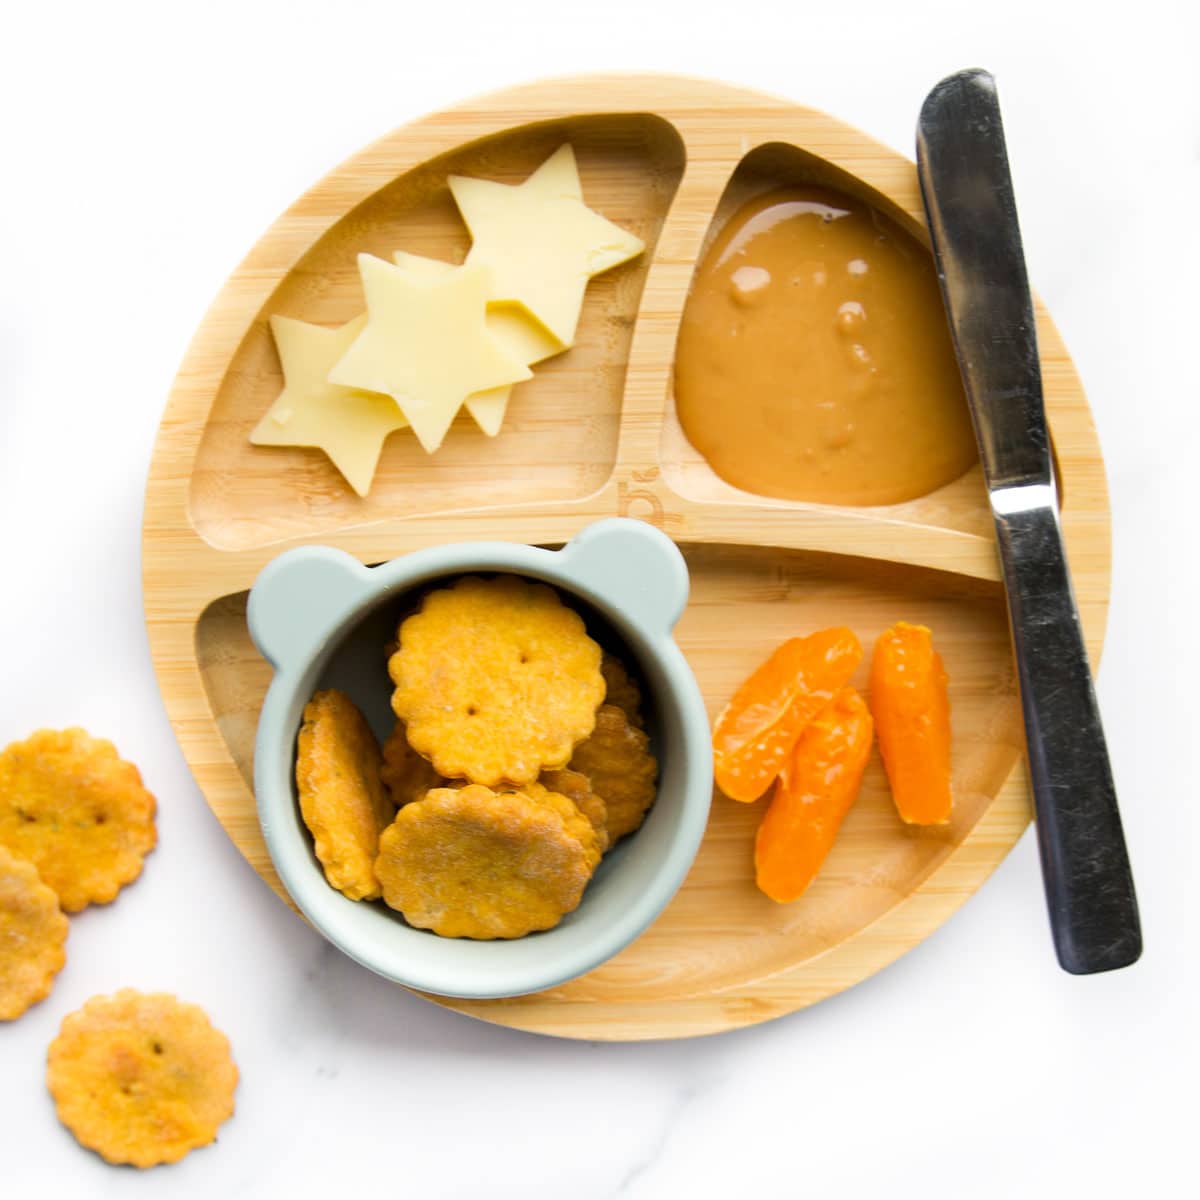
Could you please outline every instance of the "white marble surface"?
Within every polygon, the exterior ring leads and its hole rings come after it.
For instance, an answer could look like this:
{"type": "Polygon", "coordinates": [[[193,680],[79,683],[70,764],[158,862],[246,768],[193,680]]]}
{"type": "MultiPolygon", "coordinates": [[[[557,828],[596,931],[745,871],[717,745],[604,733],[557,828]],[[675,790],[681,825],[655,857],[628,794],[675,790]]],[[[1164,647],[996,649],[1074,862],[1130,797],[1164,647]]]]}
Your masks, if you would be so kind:
{"type": "Polygon", "coordinates": [[[29,4],[7,10],[0,87],[5,185],[0,197],[0,653],[0,741],[76,721],[110,736],[140,765],[161,803],[161,842],[141,881],[115,904],[72,921],[69,963],[50,999],[0,1033],[0,1194],[78,1197],[340,1195],[650,1197],[831,1194],[841,1197],[1167,1196],[1194,1188],[1197,901],[1188,880],[1200,830],[1194,773],[1196,648],[1193,477],[1200,431],[1195,345],[1200,159],[1194,6],[1150,1],[1117,11],[1104,4],[806,3],[658,4],[144,3],[29,4]],[[342,959],[281,906],[240,858],[202,802],[160,706],[140,615],[139,536],[144,475],[160,409],[186,342],[219,284],[274,216],[324,171],[388,128],[451,100],[532,76],[600,68],[662,68],[741,80],[835,113],[907,152],[924,90],[963,65],[989,65],[999,76],[1032,278],[1056,316],[1089,390],[1108,462],[1113,495],[1115,564],[1108,649],[1100,686],[1143,906],[1148,952],[1135,970],[1083,980],[1059,972],[1050,950],[1031,835],[955,920],[889,970],[841,997],[767,1026],[695,1042],[623,1045],[561,1043],[477,1024],[406,995],[342,959]],[[173,990],[204,1005],[232,1038],[243,1073],[236,1116],[214,1147],[147,1175],[105,1167],[59,1128],[43,1086],[43,1053],[63,1016],[91,995],[124,985],[173,990]]]}

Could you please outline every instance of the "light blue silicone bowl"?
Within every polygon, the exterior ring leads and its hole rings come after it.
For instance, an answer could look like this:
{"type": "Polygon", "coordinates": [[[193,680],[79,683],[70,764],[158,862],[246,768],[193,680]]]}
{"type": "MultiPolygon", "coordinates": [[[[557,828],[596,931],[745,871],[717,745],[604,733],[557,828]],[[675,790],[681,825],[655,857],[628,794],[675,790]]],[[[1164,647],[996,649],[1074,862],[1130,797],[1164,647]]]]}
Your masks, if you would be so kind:
{"type": "Polygon", "coordinates": [[[689,579],[682,555],[670,539],[644,522],[611,518],[588,526],[560,551],[494,542],[452,544],[421,550],[371,568],[346,553],[323,546],[288,551],[264,567],[249,596],[248,623],[254,642],[275,671],[260,717],[256,741],[255,788],[259,818],[273,863],[290,896],[314,927],[350,957],[379,974],[414,989],[448,996],[485,999],[520,995],[559,985],[600,965],[640,935],[674,896],[695,857],[705,828],[713,789],[708,721],[699,688],[671,633],[685,606],[689,579]],[[319,687],[340,687],[354,699],[382,740],[393,725],[384,650],[416,589],[463,573],[513,573],[552,584],[582,612],[593,636],[635,663],[645,684],[647,725],[660,766],[658,797],[643,826],[605,856],[578,908],[553,929],[510,941],[449,940],[411,926],[381,902],[352,902],[327,885],[300,817],[294,781],[296,739],[305,703],[319,687]]]}

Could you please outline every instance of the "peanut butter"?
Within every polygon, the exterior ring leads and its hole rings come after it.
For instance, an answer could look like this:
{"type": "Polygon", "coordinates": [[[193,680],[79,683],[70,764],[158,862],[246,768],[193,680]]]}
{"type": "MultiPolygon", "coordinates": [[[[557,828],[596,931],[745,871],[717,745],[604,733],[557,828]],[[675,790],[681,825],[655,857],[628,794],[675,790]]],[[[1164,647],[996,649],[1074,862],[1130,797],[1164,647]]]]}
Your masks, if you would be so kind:
{"type": "Polygon", "coordinates": [[[856,198],[822,189],[806,188],[772,192],[745,204],[727,223],[698,267],[683,317],[676,350],[675,393],[679,420],[687,436],[721,478],[744,490],[771,497],[843,505],[883,505],[920,497],[960,476],[976,459],[975,441],[929,251],[894,221],[856,198]]]}

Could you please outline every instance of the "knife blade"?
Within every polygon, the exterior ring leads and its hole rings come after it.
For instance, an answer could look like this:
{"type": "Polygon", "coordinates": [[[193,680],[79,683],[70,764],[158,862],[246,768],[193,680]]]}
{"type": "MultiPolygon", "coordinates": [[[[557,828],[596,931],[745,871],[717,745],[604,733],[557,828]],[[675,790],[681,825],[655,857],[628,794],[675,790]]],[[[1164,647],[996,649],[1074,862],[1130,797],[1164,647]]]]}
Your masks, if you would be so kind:
{"type": "Polygon", "coordinates": [[[1137,903],[1108,754],[1062,536],[1054,467],[1044,406],[1036,330],[995,82],[986,70],[966,70],[941,80],[924,101],[916,132],[918,173],[944,303],[974,424],[992,512],[1006,594],[1024,724],[1040,856],[1053,939],[1060,965],[1073,974],[1089,974],[1127,966],[1141,957],[1142,941],[1137,903]]]}

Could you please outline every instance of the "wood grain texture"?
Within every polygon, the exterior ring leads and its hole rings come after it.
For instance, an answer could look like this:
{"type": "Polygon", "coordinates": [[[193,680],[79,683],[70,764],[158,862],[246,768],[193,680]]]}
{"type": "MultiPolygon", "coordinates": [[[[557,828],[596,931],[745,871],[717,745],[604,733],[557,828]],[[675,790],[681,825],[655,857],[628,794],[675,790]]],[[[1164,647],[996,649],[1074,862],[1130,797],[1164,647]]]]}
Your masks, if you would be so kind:
{"type": "MultiPolygon", "coordinates": [[[[1021,733],[990,522],[978,469],[926,498],[878,509],[845,509],[762,500],[720,482],[681,436],[670,399],[674,338],[696,260],[722,219],[742,199],[765,187],[804,178],[850,188],[887,208],[925,240],[915,169],[909,160],[828,116],[743,89],[699,80],[637,75],[580,78],[526,85],[436,114],[388,135],[333,171],[273,224],[215,300],[183,360],[160,428],[147,489],[144,540],[145,613],[162,694],[182,748],[212,809],[253,867],[282,895],[261,837],[251,790],[254,730],[270,672],[248,639],[244,595],[263,564],[290,546],[321,541],[376,563],[433,543],[484,539],[559,544],[597,517],[623,515],[649,520],[677,539],[690,563],[693,597],[676,634],[714,714],[739,680],[784,636],[836,622],[851,624],[866,644],[899,617],[932,625],[952,676],[956,817],[945,830],[909,830],[895,818],[877,759],[821,877],[796,905],[775,906],[753,888],[751,858],[757,808],[715,799],[706,840],[684,887],[648,933],[596,972],[550,992],[503,1002],[440,1001],[479,1018],[560,1036],[615,1040],[688,1036],[746,1025],[798,1009],[857,983],[927,936],[979,887],[1025,829],[1030,813],[1019,760],[1021,733]],[[505,431],[489,442],[460,419],[439,455],[427,459],[406,432],[389,439],[372,496],[360,501],[316,451],[252,448],[245,438],[281,386],[265,323],[272,311],[332,325],[362,311],[353,255],[402,249],[458,260],[468,241],[444,187],[448,171],[517,181],[564,139],[576,145],[587,202],[645,238],[648,254],[589,288],[577,346],[516,391],[505,431]]],[[[1049,316],[1037,306],[1048,413],[1062,478],[1064,528],[1092,662],[1102,646],[1109,587],[1109,513],[1103,466],[1083,390],[1049,316]]]]}

